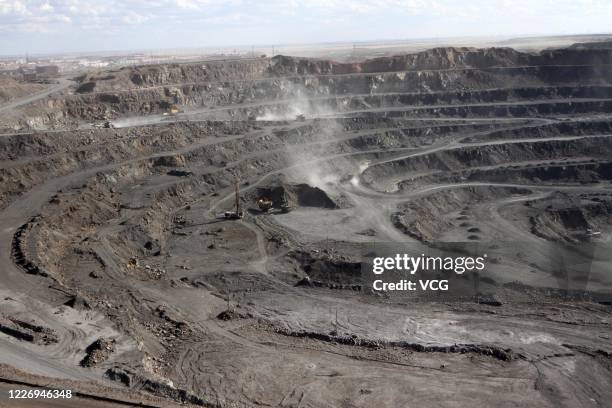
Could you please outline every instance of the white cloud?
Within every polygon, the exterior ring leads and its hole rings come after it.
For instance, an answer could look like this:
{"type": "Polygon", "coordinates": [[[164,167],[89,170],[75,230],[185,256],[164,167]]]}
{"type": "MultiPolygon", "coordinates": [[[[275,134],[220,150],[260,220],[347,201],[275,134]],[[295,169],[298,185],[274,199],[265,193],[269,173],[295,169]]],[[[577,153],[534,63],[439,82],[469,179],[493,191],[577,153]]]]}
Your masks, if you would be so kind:
{"type": "Polygon", "coordinates": [[[461,36],[506,33],[517,34],[610,31],[608,22],[612,20],[612,0],[182,0],[0,0],[0,29],[3,33],[0,44],[16,44],[20,38],[27,42],[26,32],[51,32],[78,39],[79,32],[84,35],[82,41],[111,32],[119,38],[127,33],[140,35],[143,48],[153,44],[144,44],[160,30],[174,31],[177,38],[197,38],[199,34],[214,41],[227,42],[226,32],[230,31],[238,43],[255,41],[310,42],[309,34],[318,41],[345,39],[441,36],[457,35],[461,36]]]}
{"type": "Polygon", "coordinates": [[[191,0],[176,0],[175,2],[176,6],[183,9],[192,10],[197,10],[199,9],[199,5],[197,1],[191,0]]]}
{"type": "Polygon", "coordinates": [[[139,14],[134,12],[130,12],[122,18],[123,23],[134,25],[141,24],[149,20],[149,17],[145,15],[139,14]]]}
{"type": "Polygon", "coordinates": [[[14,15],[20,15],[24,16],[30,14],[27,7],[27,2],[23,0],[0,0],[0,14],[7,15],[13,14],[14,15]]]}
{"type": "Polygon", "coordinates": [[[40,6],[40,10],[43,12],[51,12],[55,9],[54,8],[51,4],[50,5],[47,1],[40,6]]]}

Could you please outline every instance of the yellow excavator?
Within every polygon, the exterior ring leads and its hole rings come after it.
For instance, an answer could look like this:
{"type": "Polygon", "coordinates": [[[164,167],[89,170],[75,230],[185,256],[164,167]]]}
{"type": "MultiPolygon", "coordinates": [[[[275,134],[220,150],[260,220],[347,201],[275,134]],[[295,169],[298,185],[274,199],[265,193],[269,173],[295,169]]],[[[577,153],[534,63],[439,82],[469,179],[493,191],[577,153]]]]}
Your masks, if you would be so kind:
{"type": "Polygon", "coordinates": [[[259,208],[262,212],[266,212],[270,210],[273,204],[272,200],[266,197],[260,197],[256,202],[259,208]]]}

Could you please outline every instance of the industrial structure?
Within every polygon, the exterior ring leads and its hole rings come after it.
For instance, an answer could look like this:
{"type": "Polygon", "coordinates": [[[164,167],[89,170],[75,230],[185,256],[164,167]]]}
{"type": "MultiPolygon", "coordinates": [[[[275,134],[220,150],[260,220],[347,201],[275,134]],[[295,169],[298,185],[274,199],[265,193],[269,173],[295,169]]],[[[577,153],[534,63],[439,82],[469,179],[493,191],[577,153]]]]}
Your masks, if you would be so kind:
{"type": "Polygon", "coordinates": [[[224,215],[226,219],[239,219],[243,218],[244,214],[240,207],[240,199],[239,186],[239,182],[238,178],[235,178],[234,182],[235,198],[235,210],[233,211],[225,211],[224,215]]]}

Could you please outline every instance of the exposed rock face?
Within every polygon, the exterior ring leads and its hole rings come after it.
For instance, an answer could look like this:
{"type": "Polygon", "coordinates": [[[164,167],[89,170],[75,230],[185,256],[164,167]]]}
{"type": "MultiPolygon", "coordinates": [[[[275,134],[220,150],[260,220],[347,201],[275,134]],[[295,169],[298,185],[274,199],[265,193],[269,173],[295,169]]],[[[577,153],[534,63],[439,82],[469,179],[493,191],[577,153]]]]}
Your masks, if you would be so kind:
{"type": "MultiPolygon", "coordinates": [[[[89,83],[94,83],[96,92],[111,92],[117,90],[121,91],[132,88],[158,86],[167,86],[176,85],[176,89],[180,89],[187,84],[199,82],[210,82],[246,79],[254,75],[259,76],[267,69],[269,62],[265,59],[258,60],[232,61],[224,63],[212,62],[181,64],[169,64],[126,67],[111,71],[87,74],[79,79],[82,84],[89,83]]],[[[168,88],[169,93],[172,93],[172,89],[168,88]]]]}
{"type": "Polygon", "coordinates": [[[443,191],[429,195],[400,206],[399,211],[393,214],[392,218],[396,227],[406,234],[421,241],[434,241],[460,220],[453,219],[450,215],[472,204],[516,194],[527,194],[529,190],[517,188],[489,187],[469,187],[462,189],[443,191]]]}
{"type": "Polygon", "coordinates": [[[580,199],[561,193],[557,193],[545,200],[538,202],[530,203],[532,214],[529,219],[532,232],[541,237],[551,241],[559,241],[573,243],[587,241],[612,219],[612,200],[598,198],[580,199]]]}
{"type": "Polygon", "coordinates": [[[510,67],[517,66],[595,64],[604,65],[612,56],[612,52],[609,48],[569,49],[545,51],[539,54],[531,54],[519,52],[510,48],[493,48],[481,49],[462,47],[448,47],[446,48],[435,48],[413,54],[390,57],[383,57],[369,60],[359,63],[340,63],[332,61],[279,56],[273,58],[270,71],[278,75],[287,75],[291,74],[300,75],[362,73],[446,69],[471,68],[484,69],[494,67],[510,67]]]}
{"type": "MultiPolygon", "coordinates": [[[[472,91],[480,89],[486,93],[472,96],[473,101],[489,101],[501,95],[487,94],[485,90],[509,87],[544,87],[548,85],[610,84],[612,51],[607,48],[575,48],[545,51],[539,54],[522,53],[508,48],[489,48],[485,49],[448,47],[433,49],[413,54],[377,58],[357,63],[348,63],[281,56],[244,61],[157,65],[125,68],[82,75],[75,95],[56,96],[24,107],[21,114],[11,120],[8,126],[16,128],[46,128],[75,123],[79,119],[92,121],[147,114],[167,113],[174,105],[195,108],[204,108],[264,100],[270,101],[311,95],[328,96],[346,93],[375,94],[386,92],[407,92],[472,91]]],[[[419,101],[405,95],[399,105],[436,103],[432,96],[422,95],[419,101]]],[[[262,114],[262,109],[243,109],[227,115],[245,117],[262,114]]],[[[350,98],[348,106],[344,101],[329,101],[331,109],[350,108],[354,98],[350,98]]],[[[610,105],[600,107],[601,111],[609,111],[610,105]]],[[[506,115],[521,113],[519,108],[506,115]]],[[[534,110],[541,115],[547,112],[534,110]]]]}

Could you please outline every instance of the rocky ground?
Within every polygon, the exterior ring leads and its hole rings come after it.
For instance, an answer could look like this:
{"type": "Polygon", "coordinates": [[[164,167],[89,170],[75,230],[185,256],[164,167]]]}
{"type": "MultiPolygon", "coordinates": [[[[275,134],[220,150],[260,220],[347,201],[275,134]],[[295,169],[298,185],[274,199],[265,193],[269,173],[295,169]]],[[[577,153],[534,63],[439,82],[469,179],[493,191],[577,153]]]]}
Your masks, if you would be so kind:
{"type": "Polygon", "coordinates": [[[612,400],[611,348],[612,117],[611,46],[587,45],[532,54],[506,49],[440,48],[414,54],[349,63],[278,56],[271,59],[138,67],[88,73],[60,84],[53,92],[0,111],[0,276],[0,374],[3,390],[16,383],[33,388],[46,383],[79,391],[82,404],[120,404],[217,406],[352,407],[448,406],[604,407],[612,400]],[[369,250],[390,243],[417,254],[449,247],[487,252],[491,263],[481,277],[467,276],[456,283],[472,290],[468,297],[409,296],[375,293],[360,265],[369,250]],[[233,209],[236,180],[244,219],[227,221],[222,213],[233,209]],[[256,202],[261,196],[269,199],[270,210],[262,212],[256,202]]]}
{"type": "Polygon", "coordinates": [[[10,101],[36,92],[45,89],[45,85],[33,83],[25,83],[17,81],[9,77],[2,76],[0,79],[0,102],[5,103],[10,101]]]}

